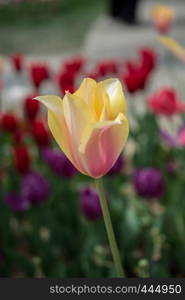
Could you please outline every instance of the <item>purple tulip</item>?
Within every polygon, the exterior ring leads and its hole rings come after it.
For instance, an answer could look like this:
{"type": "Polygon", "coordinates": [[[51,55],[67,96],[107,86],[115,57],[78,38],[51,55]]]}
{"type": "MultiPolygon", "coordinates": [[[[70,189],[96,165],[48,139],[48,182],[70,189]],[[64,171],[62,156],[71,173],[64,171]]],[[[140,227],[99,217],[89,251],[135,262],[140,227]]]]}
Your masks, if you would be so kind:
{"type": "Polygon", "coordinates": [[[87,188],[82,189],[80,193],[80,204],[81,210],[83,214],[87,219],[92,221],[100,218],[101,216],[102,218],[102,212],[97,191],[94,189],[89,187],[85,187],[87,188]]]}
{"type": "Polygon", "coordinates": [[[161,173],[158,169],[152,168],[144,168],[142,169],[137,169],[134,174],[133,179],[133,183],[136,191],[138,195],[143,197],[145,198],[149,198],[158,197],[162,196],[162,195],[164,191],[164,181],[163,177],[161,173]]]}
{"type": "Polygon", "coordinates": [[[27,201],[34,204],[40,204],[46,201],[49,195],[49,185],[46,179],[43,177],[38,173],[34,172],[31,172],[24,176],[24,177],[22,181],[21,188],[21,197],[27,201]]]}
{"type": "Polygon", "coordinates": [[[28,209],[30,205],[29,200],[23,197],[22,197],[16,193],[14,192],[9,193],[7,196],[6,196],[4,200],[5,202],[12,210],[17,211],[24,211],[28,209]]]}
{"type": "Polygon", "coordinates": [[[120,155],[114,165],[110,170],[108,173],[110,175],[114,175],[120,173],[124,165],[124,159],[122,155],[120,155]]]}
{"type": "Polygon", "coordinates": [[[45,148],[42,152],[42,156],[44,160],[48,163],[49,166],[57,175],[69,178],[75,175],[76,175],[77,171],[71,163],[63,153],[59,150],[54,150],[49,148],[45,148]]]}

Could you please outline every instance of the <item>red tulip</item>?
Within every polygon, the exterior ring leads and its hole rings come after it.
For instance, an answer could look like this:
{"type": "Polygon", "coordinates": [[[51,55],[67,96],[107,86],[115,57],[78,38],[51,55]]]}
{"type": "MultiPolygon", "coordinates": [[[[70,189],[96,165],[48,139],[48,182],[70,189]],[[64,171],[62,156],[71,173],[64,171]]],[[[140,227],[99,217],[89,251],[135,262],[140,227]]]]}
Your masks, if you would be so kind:
{"type": "Polygon", "coordinates": [[[156,63],[156,55],[151,49],[147,48],[142,48],[140,52],[141,59],[138,61],[129,60],[125,61],[125,65],[127,69],[126,73],[122,75],[123,82],[126,84],[127,90],[131,93],[144,89],[147,81],[151,72],[153,69],[156,63]]]}
{"type": "Polygon", "coordinates": [[[34,121],[32,125],[32,131],[31,129],[32,135],[35,141],[40,147],[44,147],[49,145],[49,139],[50,141],[49,133],[45,125],[42,121],[34,121]]]}
{"type": "Polygon", "coordinates": [[[128,91],[131,93],[134,93],[139,90],[143,90],[145,88],[146,82],[148,78],[148,71],[145,67],[141,67],[137,69],[132,71],[133,72],[127,72],[127,73],[123,75],[122,79],[126,86],[128,91]]]}
{"type": "Polygon", "coordinates": [[[97,68],[97,72],[99,75],[100,76],[106,76],[112,74],[117,74],[118,72],[118,66],[116,61],[112,60],[105,60],[107,61],[103,61],[99,63],[98,62],[97,68]]]}
{"type": "Polygon", "coordinates": [[[90,72],[85,75],[84,77],[94,79],[96,82],[98,80],[99,76],[98,72],[96,71],[98,70],[94,70],[90,72]]]}
{"type": "Polygon", "coordinates": [[[125,66],[128,72],[128,73],[132,73],[137,71],[140,67],[140,63],[138,61],[130,60],[126,60],[124,63],[125,66]]]}
{"type": "Polygon", "coordinates": [[[145,65],[145,68],[147,68],[149,72],[153,70],[153,69],[156,65],[157,61],[157,55],[153,49],[146,47],[142,48],[141,48],[139,52],[141,57],[141,62],[144,67],[145,65]]]}
{"type": "Polygon", "coordinates": [[[17,130],[19,123],[18,119],[17,118],[14,114],[9,113],[5,113],[1,116],[0,125],[1,123],[1,128],[6,131],[11,132],[15,132],[17,130]]]}
{"type": "Polygon", "coordinates": [[[17,53],[15,54],[10,57],[11,59],[12,64],[14,69],[15,69],[16,72],[20,72],[23,68],[23,62],[24,58],[23,54],[19,53],[17,53]]]}
{"type": "Polygon", "coordinates": [[[30,67],[30,75],[34,86],[38,89],[43,81],[48,79],[50,75],[49,74],[49,69],[47,65],[43,63],[33,63],[30,67]]]}
{"type": "Polygon", "coordinates": [[[161,89],[149,97],[148,102],[149,109],[153,112],[160,115],[172,116],[173,115],[184,111],[184,107],[183,103],[181,103],[176,92],[173,88],[167,87],[162,89],[161,89]]]}
{"type": "Polygon", "coordinates": [[[30,156],[28,150],[25,146],[18,146],[14,148],[14,162],[16,170],[20,173],[23,174],[29,171],[30,165],[30,156]]]}
{"type": "Polygon", "coordinates": [[[76,76],[75,73],[74,73],[70,71],[64,71],[62,70],[58,75],[57,80],[59,87],[60,90],[62,94],[65,94],[66,91],[69,91],[70,93],[74,93],[75,89],[75,80],[76,76]]]}
{"type": "Polygon", "coordinates": [[[75,57],[71,59],[65,61],[62,67],[62,69],[74,75],[75,75],[79,72],[80,72],[83,66],[84,66],[85,60],[83,58],[79,57],[75,57]]]}
{"type": "Polygon", "coordinates": [[[40,108],[40,103],[37,101],[33,99],[36,95],[31,95],[27,97],[26,97],[24,101],[24,111],[26,118],[30,121],[36,120],[35,119],[39,112],[40,108]]]}
{"type": "Polygon", "coordinates": [[[139,74],[133,73],[130,73],[123,75],[122,79],[126,86],[128,91],[131,93],[135,93],[138,89],[139,91],[138,78],[139,80],[138,75],[139,74]]]}

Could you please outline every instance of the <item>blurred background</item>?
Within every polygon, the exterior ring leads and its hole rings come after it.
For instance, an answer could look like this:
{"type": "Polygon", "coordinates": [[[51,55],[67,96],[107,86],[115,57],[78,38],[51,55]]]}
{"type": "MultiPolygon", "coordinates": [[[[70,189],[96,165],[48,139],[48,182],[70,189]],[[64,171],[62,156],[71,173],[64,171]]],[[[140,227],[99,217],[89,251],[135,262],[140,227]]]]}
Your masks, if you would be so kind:
{"type": "Polygon", "coordinates": [[[115,272],[107,239],[97,192],[91,179],[77,172],[55,143],[48,129],[46,112],[33,97],[38,95],[51,94],[64,95],[66,91],[74,92],[85,76],[99,81],[110,77],[117,77],[121,80],[126,97],[130,124],[130,136],[124,152],[105,178],[107,197],[122,259],[128,277],[183,277],[185,273],[184,255],[185,251],[185,123],[185,48],[184,32],[185,26],[185,0],[8,0],[0,0],[0,206],[0,277],[115,277],[115,272]]]}

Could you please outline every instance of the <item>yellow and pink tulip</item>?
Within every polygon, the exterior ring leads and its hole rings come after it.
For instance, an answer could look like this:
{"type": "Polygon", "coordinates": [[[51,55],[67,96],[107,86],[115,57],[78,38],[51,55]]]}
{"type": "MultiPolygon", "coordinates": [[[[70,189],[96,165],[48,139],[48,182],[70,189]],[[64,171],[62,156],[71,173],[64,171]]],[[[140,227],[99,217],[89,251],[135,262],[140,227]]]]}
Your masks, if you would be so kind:
{"type": "Polygon", "coordinates": [[[173,24],[175,17],[175,13],[173,9],[168,6],[167,6],[159,4],[154,6],[151,12],[152,21],[155,28],[161,33],[167,33],[170,29],[172,24],[173,24]]]}
{"type": "Polygon", "coordinates": [[[101,177],[109,171],[116,161],[120,154],[127,140],[129,129],[127,115],[127,107],[121,84],[118,79],[108,79],[98,83],[92,79],[86,77],[79,88],[73,95],[67,91],[63,99],[57,96],[50,95],[37,97],[36,99],[45,104],[48,110],[48,125],[57,143],[68,158],[80,172],[95,178],[101,177]]]}

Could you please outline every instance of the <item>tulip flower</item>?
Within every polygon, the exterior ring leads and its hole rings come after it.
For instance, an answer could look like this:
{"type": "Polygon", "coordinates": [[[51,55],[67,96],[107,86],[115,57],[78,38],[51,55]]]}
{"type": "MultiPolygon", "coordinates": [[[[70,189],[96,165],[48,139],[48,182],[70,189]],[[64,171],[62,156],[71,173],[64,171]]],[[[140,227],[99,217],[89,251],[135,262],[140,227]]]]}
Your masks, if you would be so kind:
{"type": "Polygon", "coordinates": [[[43,147],[45,147],[49,145],[50,141],[49,131],[47,129],[44,123],[43,122],[38,120],[39,121],[34,121],[32,124],[31,132],[34,139],[38,146],[42,148],[43,147]]]}
{"type": "Polygon", "coordinates": [[[33,99],[35,95],[31,95],[27,96],[24,100],[24,113],[26,117],[29,121],[31,121],[35,120],[36,116],[38,115],[40,107],[39,102],[33,99]]]}
{"type": "Polygon", "coordinates": [[[40,173],[34,172],[33,171],[28,173],[23,177],[21,185],[21,190],[20,194],[21,198],[28,202],[28,203],[38,205],[46,202],[49,196],[50,191],[50,187],[48,182],[40,173]]]}
{"type": "Polygon", "coordinates": [[[77,170],[74,167],[66,157],[60,150],[48,148],[44,148],[42,152],[42,158],[46,161],[48,165],[57,175],[62,176],[66,178],[70,178],[77,174],[77,170]]]}
{"type": "Polygon", "coordinates": [[[73,94],[66,92],[63,100],[57,96],[42,96],[35,98],[45,104],[48,109],[48,125],[57,143],[72,163],[80,172],[95,178],[96,187],[98,192],[110,246],[118,276],[123,277],[124,273],[113,229],[108,206],[106,199],[106,195],[101,177],[109,171],[117,160],[127,140],[129,128],[126,115],[127,111],[126,103],[120,81],[116,79],[110,79],[97,83],[94,79],[86,78],[82,83],[79,89],[73,94]]]}
{"type": "Polygon", "coordinates": [[[72,72],[70,71],[72,70],[61,70],[57,76],[57,83],[59,87],[61,94],[65,94],[65,91],[69,91],[69,92],[73,93],[75,89],[74,87],[75,85],[76,73],[72,72]]]}
{"type": "Polygon", "coordinates": [[[80,57],[74,57],[74,58],[64,61],[63,68],[66,71],[71,73],[71,74],[73,73],[75,75],[79,73],[83,67],[85,63],[85,62],[84,58],[80,57]]]}
{"type": "Polygon", "coordinates": [[[146,83],[149,77],[149,73],[148,68],[147,69],[144,65],[138,66],[136,68],[136,65],[129,63],[128,68],[128,72],[122,75],[122,79],[126,86],[129,93],[134,93],[140,90],[144,90],[146,85],[146,83]]]}
{"type": "Polygon", "coordinates": [[[100,77],[99,72],[98,74],[98,70],[94,69],[95,70],[92,70],[88,73],[86,73],[86,77],[96,80],[100,77]]]}
{"type": "Polygon", "coordinates": [[[26,146],[18,146],[14,148],[14,162],[16,170],[20,173],[22,174],[27,173],[30,167],[31,160],[29,152],[26,146]]]}
{"type": "Polygon", "coordinates": [[[157,198],[161,197],[164,191],[164,179],[161,173],[158,169],[153,168],[149,167],[151,168],[142,168],[138,169],[134,172],[133,179],[133,183],[136,191],[139,196],[146,198],[152,198],[157,197],[157,198]]]}
{"type": "Polygon", "coordinates": [[[171,26],[173,22],[175,17],[175,13],[173,9],[167,6],[163,5],[155,5],[152,10],[152,20],[155,27],[160,33],[167,33],[170,29],[171,26]]]}
{"type": "Polygon", "coordinates": [[[112,60],[106,60],[104,61],[103,61],[99,63],[98,62],[97,68],[97,72],[99,75],[100,76],[106,76],[112,74],[117,74],[118,72],[118,65],[116,61],[112,60]]]}
{"type": "Polygon", "coordinates": [[[128,121],[126,115],[126,104],[120,81],[116,79],[110,79],[97,83],[94,80],[87,78],[83,82],[78,90],[74,94],[66,93],[62,101],[61,97],[53,96],[41,96],[35,98],[47,106],[48,110],[48,125],[56,141],[73,165],[82,173],[96,178],[101,177],[111,169],[119,156],[126,142],[128,135],[128,121]]]}
{"type": "Polygon", "coordinates": [[[148,69],[148,72],[152,71],[156,65],[157,63],[157,55],[155,51],[151,48],[147,47],[142,47],[144,48],[139,49],[139,52],[141,60],[141,65],[147,69],[148,69]]]}
{"type": "Polygon", "coordinates": [[[14,69],[15,69],[15,71],[19,73],[22,69],[23,67],[23,61],[24,59],[23,54],[19,53],[17,53],[15,54],[10,57],[11,59],[12,64],[14,69]]]}
{"type": "Polygon", "coordinates": [[[17,117],[14,114],[10,113],[4,113],[1,117],[0,124],[2,129],[8,132],[12,132],[11,133],[16,131],[19,125],[19,121],[17,117]]]}
{"type": "Polygon", "coordinates": [[[86,188],[81,189],[80,194],[80,208],[82,213],[88,220],[93,221],[94,221],[102,217],[102,211],[99,199],[99,196],[96,190],[92,188],[88,187],[84,187],[86,188]]]}
{"type": "Polygon", "coordinates": [[[44,63],[33,63],[30,67],[30,76],[33,84],[36,89],[40,89],[39,88],[43,82],[44,81],[50,78],[50,73],[48,65],[44,63]]]}
{"type": "Polygon", "coordinates": [[[149,97],[148,102],[149,109],[156,114],[159,115],[171,116],[176,114],[184,112],[185,108],[185,105],[180,100],[176,92],[173,88],[169,87],[165,87],[165,88],[160,89],[152,95],[149,97]]]}

